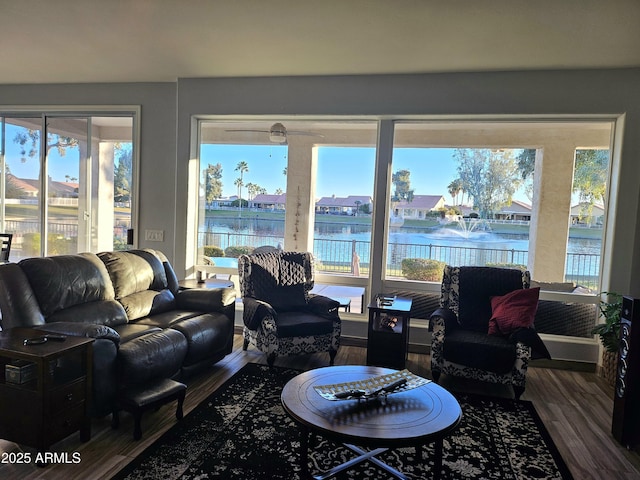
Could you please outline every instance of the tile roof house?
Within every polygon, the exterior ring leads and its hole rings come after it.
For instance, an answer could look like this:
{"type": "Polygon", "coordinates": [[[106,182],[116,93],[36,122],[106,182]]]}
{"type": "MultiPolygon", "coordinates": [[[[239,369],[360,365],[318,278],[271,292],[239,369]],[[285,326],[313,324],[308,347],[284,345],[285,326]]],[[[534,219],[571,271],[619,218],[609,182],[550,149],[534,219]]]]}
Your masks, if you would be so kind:
{"type": "Polygon", "coordinates": [[[356,209],[361,212],[365,205],[368,205],[367,211],[371,212],[373,203],[371,196],[362,196],[352,195],[345,197],[337,197],[334,195],[330,197],[323,197],[316,202],[316,213],[355,215],[356,209]]]}
{"type": "Polygon", "coordinates": [[[532,206],[526,203],[516,200],[512,200],[511,204],[507,206],[503,206],[499,211],[494,214],[494,219],[505,220],[531,221],[532,206]]]}
{"type": "MultiPolygon", "coordinates": [[[[15,190],[20,197],[34,198],[38,196],[40,184],[39,179],[32,179],[18,178],[11,174],[7,174],[7,182],[10,187],[15,190]]],[[[79,184],[74,182],[60,182],[49,179],[49,197],[68,198],[77,198],[78,194],[79,184]]]]}
{"type": "Polygon", "coordinates": [[[445,198],[441,195],[414,195],[414,196],[411,202],[404,201],[398,202],[393,204],[394,217],[401,217],[407,219],[424,219],[428,213],[436,211],[445,208],[445,198]]]}
{"type": "Polygon", "coordinates": [[[249,203],[250,208],[255,208],[269,210],[284,210],[286,203],[286,193],[281,194],[257,194],[249,203]]]}
{"type": "Polygon", "coordinates": [[[571,207],[571,221],[572,225],[593,226],[597,225],[602,226],[604,220],[605,210],[603,204],[594,204],[592,205],[587,202],[581,202],[571,207]]]}

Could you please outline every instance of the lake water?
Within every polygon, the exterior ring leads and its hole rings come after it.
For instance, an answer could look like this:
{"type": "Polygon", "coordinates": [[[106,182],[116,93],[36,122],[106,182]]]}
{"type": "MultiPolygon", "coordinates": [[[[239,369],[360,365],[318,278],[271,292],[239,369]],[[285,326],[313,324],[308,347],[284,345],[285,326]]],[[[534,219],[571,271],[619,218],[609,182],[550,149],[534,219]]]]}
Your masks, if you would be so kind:
{"type": "MultiPolygon", "coordinates": [[[[408,227],[392,227],[390,233],[390,243],[410,245],[436,245],[446,247],[475,248],[483,248],[501,250],[517,250],[528,251],[529,245],[528,235],[499,234],[489,232],[475,231],[468,233],[452,228],[435,228],[423,229],[408,227]]],[[[257,236],[284,238],[284,221],[264,220],[253,218],[229,219],[207,218],[206,231],[219,234],[257,236]]],[[[371,242],[371,227],[364,225],[356,225],[316,223],[314,238],[318,240],[349,241],[356,241],[360,246],[371,242]]],[[[594,254],[599,255],[601,251],[601,239],[568,238],[568,253],[575,254],[594,254]]]]}

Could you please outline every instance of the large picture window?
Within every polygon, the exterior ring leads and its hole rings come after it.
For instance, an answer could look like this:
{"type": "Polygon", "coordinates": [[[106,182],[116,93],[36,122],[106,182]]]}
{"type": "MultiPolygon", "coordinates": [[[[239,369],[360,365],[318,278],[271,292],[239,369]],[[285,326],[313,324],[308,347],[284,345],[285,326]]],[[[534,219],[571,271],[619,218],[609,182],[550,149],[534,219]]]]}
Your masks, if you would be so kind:
{"type": "Polygon", "coordinates": [[[316,260],[317,284],[335,286],[334,296],[348,287],[356,289],[347,296],[360,302],[355,311],[363,312],[368,298],[366,289],[437,291],[444,264],[512,267],[530,270],[535,281],[571,291],[579,286],[592,293],[598,292],[603,248],[612,123],[605,121],[468,121],[398,120],[380,122],[375,120],[248,120],[200,119],[199,126],[197,192],[199,211],[195,262],[217,261],[222,272],[234,273],[233,258],[265,245],[286,249],[312,251],[316,260]],[[388,134],[391,145],[379,145],[388,134]]]}
{"type": "Polygon", "coordinates": [[[609,169],[609,144],[612,126],[608,123],[568,123],[551,125],[526,123],[440,124],[421,122],[398,122],[395,126],[393,157],[392,161],[386,272],[386,279],[440,282],[443,265],[502,266],[531,270],[534,280],[571,291],[570,285],[584,287],[584,291],[598,292],[609,169]],[[575,149],[579,144],[598,145],[595,149],[575,149]]]}

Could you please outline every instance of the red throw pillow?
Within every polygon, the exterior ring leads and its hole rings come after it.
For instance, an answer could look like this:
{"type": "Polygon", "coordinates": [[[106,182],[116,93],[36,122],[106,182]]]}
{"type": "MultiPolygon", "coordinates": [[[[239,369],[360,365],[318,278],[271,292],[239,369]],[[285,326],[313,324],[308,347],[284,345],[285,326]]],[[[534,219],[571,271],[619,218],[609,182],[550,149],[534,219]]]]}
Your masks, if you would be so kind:
{"type": "Polygon", "coordinates": [[[518,328],[527,328],[533,325],[538,305],[540,287],[527,289],[519,289],[502,296],[497,296],[491,297],[492,316],[489,322],[489,329],[488,333],[491,335],[509,335],[518,328]]]}

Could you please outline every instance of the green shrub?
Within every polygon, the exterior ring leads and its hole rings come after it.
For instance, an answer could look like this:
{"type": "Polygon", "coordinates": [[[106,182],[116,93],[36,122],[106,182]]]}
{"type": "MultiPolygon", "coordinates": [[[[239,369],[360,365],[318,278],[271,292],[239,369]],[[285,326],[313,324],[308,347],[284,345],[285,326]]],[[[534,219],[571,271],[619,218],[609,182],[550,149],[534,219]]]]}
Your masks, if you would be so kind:
{"type": "Polygon", "coordinates": [[[254,251],[254,247],[248,246],[229,246],[224,251],[224,256],[228,257],[237,258],[241,255],[246,254],[250,254],[254,251]]]}
{"type": "Polygon", "coordinates": [[[203,247],[203,255],[207,257],[221,257],[225,256],[225,254],[224,250],[220,247],[215,245],[208,245],[203,247]]]}
{"type": "MultiPolygon", "coordinates": [[[[60,234],[53,233],[49,233],[47,237],[47,255],[55,255],[72,254],[77,253],[77,238],[73,237],[67,238],[60,234]]],[[[41,234],[37,232],[35,233],[25,233],[23,236],[22,250],[24,256],[30,257],[39,256],[40,252],[41,234]]]]}
{"type": "Polygon", "coordinates": [[[489,267],[510,268],[517,269],[522,271],[526,271],[527,269],[526,265],[510,263],[488,263],[485,265],[489,267]]]}
{"type": "Polygon", "coordinates": [[[443,277],[443,271],[445,266],[445,262],[430,259],[412,258],[406,258],[402,260],[401,268],[403,276],[410,280],[430,281],[435,282],[441,282],[443,277]]]}

